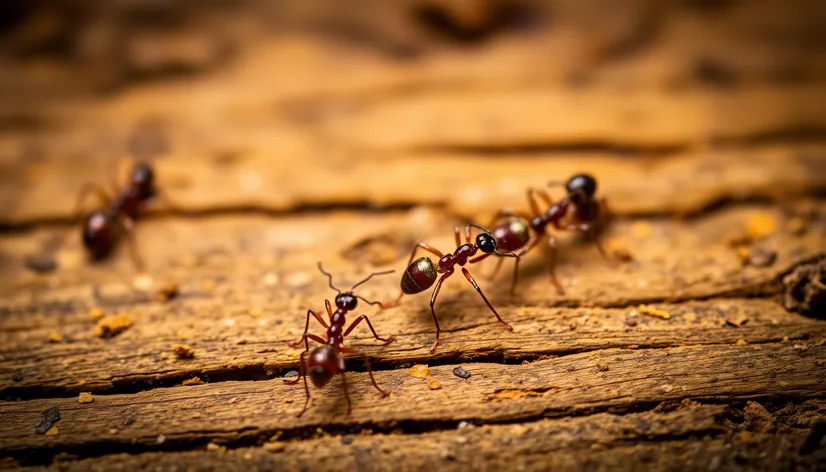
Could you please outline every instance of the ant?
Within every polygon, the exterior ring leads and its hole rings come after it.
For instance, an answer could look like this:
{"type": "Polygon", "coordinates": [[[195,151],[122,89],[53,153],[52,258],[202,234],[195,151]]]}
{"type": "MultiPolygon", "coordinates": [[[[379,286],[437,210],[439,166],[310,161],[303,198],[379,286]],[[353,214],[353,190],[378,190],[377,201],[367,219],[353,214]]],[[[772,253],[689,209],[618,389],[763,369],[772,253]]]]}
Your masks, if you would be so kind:
{"type": "Polygon", "coordinates": [[[337,374],[341,374],[343,388],[348,407],[348,416],[352,412],[345,372],[344,354],[356,354],[362,357],[373,386],[378,390],[383,398],[390,394],[381,389],[375,380],[366,355],[362,349],[342,346],[344,339],[362,320],[366,322],[375,339],[387,344],[393,340],[392,336],[385,338],[379,337],[367,316],[362,313],[345,331],[346,314],[356,309],[359,299],[371,305],[378,305],[383,308],[387,306],[380,302],[370,301],[353,293],[354,289],[368,281],[374,276],[391,274],[394,270],[373,273],[354,285],[344,293],[333,285],[331,274],[326,272],[319,261],[318,268],[328,278],[330,288],[339,292],[335,299],[336,311],[332,310],[330,301],[326,298],[325,305],[329,319],[329,324],[311,308],[307,312],[304,334],[297,342],[287,344],[292,347],[298,347],[303,343],[305,348],[300,357],[300,375],[293,380],[284,380],[286,384],[295,385],[303,376],[306,400],[303,408],[296,417],[302,416],[309,406],[310,396],[307,380],[308,375],[315,387],[322,388],[337,374]],[[326,330],[326,339],[308,332],[311,314],[326,330]],[[309,345],[309,339],[322,344],[311,351],[309,345]]]}
{"type": "MultiPolygon", "coordinates": [[[[491,225],[504,218],[508,219],[493,228],[492,233],[498,244],[506,250],[513,251],[521,250],[515,254],[516,259],[510,291],[513,299],[518,278],[519,259],[535,247],[547,235],[551,251],[549,258],[550,279],[559,295],[564,295],[565,291],[556,277],[555,266],[557,242],[553,234],[546,229],[551,223],[557,230],[572,230],[579,231],[589,236],[605,259],[611,260],[597,237],[597,223],[609,211],[604,198],[596,199],[597,180],[589,174],[576,174],[565,182],[556,181],[548,182],[549,187],[564,184],[567,191],[567,196],[554,203],[545,189],[528,188],[527,196],[531,209],[531,214],[509,210],[499,210],[493,220],[491,225]],[[563,220],[573,205],[572,222],[563,225],[563,220]],[[547,209],[541,212],[537,197],[541,198],[547,209]],[[531,230],[536,236],[531,239],[531,230]]],[[[491,277],[498,272],[504,259],[500,259],[491,277]]]]}
{"type": "Polygon", "coordinates": [[[436,338],[430,350],[430,354],[434,354],[439,343],[440,329],[434,306],[444,280],[453,275],[456,265],[462,266],[462,273],[479,294],[496,317],[508,330],[513,331],[512,327],[502,319],[485,296],[477,283],[464,265],[477,263],[492,255],[516,257],[514,253],[502,253],[497,250],[497,241],[488,229],[474,224],[465,225],[465,237],[466,243],[462,244],[459,227],[454,227],[455,240],[457,248],[451,253],[445,254],[423,242],[418,242],[414,247],[408,262],[408,266],[401,279],[401,292],[394,303],[398,302],[404,294],[417,294],[436,284],[431,296],[430,305],[433,320],[436,327],[436,338]],[[438,264],[434,264],[430,258],[425,256],[413,261],[419,247],[439,257],[438,264]],[[484,231],[476,236],[475,243],[471,243],[470,230],[471,226],[484,231]],[[484,254],[476,256],[478,250],[484,254]]]}

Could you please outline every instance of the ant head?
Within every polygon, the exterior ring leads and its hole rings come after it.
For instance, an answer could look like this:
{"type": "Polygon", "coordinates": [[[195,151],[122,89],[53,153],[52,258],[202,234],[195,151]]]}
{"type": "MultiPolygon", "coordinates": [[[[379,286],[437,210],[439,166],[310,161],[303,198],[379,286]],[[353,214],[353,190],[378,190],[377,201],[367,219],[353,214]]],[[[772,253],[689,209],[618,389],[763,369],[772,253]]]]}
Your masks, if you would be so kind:
{"type": "Polygon", "coordinates": [[[344,292],[338,294],[335,298],[335,305],[339,308],[349,311],[354,310],[357,306],[358,298],[351,292],[344,292]]]}
{"type": "Polygon", "coordinates": [[[497,248],[497,241],[489,232],[479,233],[476,237],[476,244],[483,253],[494,253],[497,248]]]}
{"type": "Polygon", "coordinates": [[[597,183],[595,178],[588,174],[578,174],[570,178],[566,184],[566,188],[568,193],[568,198],[575,204],[582,204],[591,200],[594,196],[596,191],[597,183]]]}
{"type": "Polygon", "coordinates": [[[136,190],[140,199],[145,200],[151,198],[155,193],[154,170],[146,163],[138,163],[132,170],[130,177],[130,183],[136,190]]]}
{"type": "Polygon", "coordinates": [[[308,371],[308,375],[315,386],[320,388],[325,386],[339,371],[343,370],[343,359],[339,356],[338,352],[333,346],[327,345],[323,345],[312,350],[306,362],[308,371]]]}
{"type": "Polygon", "coordinates": [[[100,259],[108,255],[112,251],[114,240],[112,228],[112,218],[105,212],[101,211],[97,211],[90,214],[85,220],[83,226],[83,243],[89,252],[93,259],[100,259]]]}

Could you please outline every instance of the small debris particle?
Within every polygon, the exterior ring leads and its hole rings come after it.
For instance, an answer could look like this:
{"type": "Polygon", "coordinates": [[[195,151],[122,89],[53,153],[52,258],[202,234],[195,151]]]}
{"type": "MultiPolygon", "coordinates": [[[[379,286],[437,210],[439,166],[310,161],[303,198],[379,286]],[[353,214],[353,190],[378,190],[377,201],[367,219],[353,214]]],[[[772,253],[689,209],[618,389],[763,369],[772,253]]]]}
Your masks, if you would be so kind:
{"type": "Polygon", "coordinates": [[[135,290],[140,291],[146,291],[150,290],[154,282],[153,278],[148,275],[144,274],[138,276],[133,280],[132,285],[135,290]]]}
{"type": "Polygon", "coordinates": [[[749,344],[745,341],[745,340],[741,338],[736,341],[735,345],[742,346],[749,344]]]}
{"type": "Polygon", "coordinates": [[[37,254],[35,255],[30,255],[26,257],[25,262],[26,267],[37,273],[48,273],[54,271],[57,267],[57,263],[51,254],[37,254]]]}
{"type": "Polygon", "coordinates": [[[37,426],[35,430],[37,434],[43,435],[47,433],[53,426],[56,422],[60,420],[60,415],[59,408],[55,406],[49,408],[42,413],[42,418],[41,423],[37,426]]]}
{"type": "Polygon", "coordinates": [[[460,367],[456,367],[452,370],[454,375],[463,379],[467,379],[471,377],[473,375],[463,367],[459,366],[460,367]]]}
{"type": "Polygon", "coordinates": [[[354,438],[351,436],[342,436],[340,440],[341,443],[345,445],[349,445],[353,443],[354,442],[354,438]]]}
{"type": "Polygon", "coordinates": [[[294,378],[299,376],[299,372],[295,370],[291,370],[284,375],[284,378],[294,378]]]}
{"type": "Polygon", "coordinates": [[[718,380],[719,379],[715,376],[713,376],[708,379],[708,381],[711,383],[716,383],[718,380]]]}
{"type": "Polygon", "coordinates": [[[237,401],[237,397],[235,397],[231,398],[228,402],[228,404],[233,404],[237,401]]]}
{"type": "Polygon", "coordinates": [[[84,404],[92,403],[94,400],[93,396],[92,396],[91,392],[82,392],[79,394],[78,401],[79,403],[84,404]]]}
{"type": "Polygon", "coordinates": [[[45,432],[45,436],[55,436],[59,434],[59,430],[57,426],[55,425],[54,425],[45,432]]]}
{"type": "Polygon", "coordinates": [[[219,445],[211,442],[207,444],[206,449],[207,451],[216,452],[222,452],[226,451],[226,446],[219,445]]]}
{"type": "Polygon", "coordinates": [[[164,443],[166,439],[164,435],[158,435],[156,438],[155,443],[159,445],[163,444],[164,443]]]}
{"type": "Polygon", "coordinates": [[[646,315],[660,318],[666,320],[670,319],[670,315],[667,311],[654,308],[647,305],[640,305],[636,308],[640,313],[646,315]]]}
{"type": "Polygon", "coordinates": [[[666,393],[670,393],[674,388],[672,385],[668,384],[665,384],[660,386],[660,389],[666,393]]]}
{"type": "Polygon", "coordinates": [[[617,261],[624,262],[630,262],[634,260],[633,254],[629,251],[628,245],[622,238],[610,238],[605,244],[607,251],[611,258],[617,261]]]}
{"type": "Polygon", "coordinates": [[[288,404],[294,403],[296,399],[289,397],[283,399],[283,403],[288,404]]]}
{"type": "Polygon", "coordinates": [[[807,229],[806,221],[799,217],[795,217],[788,221],[787,228],[790,233],[796,236],[801,236],[806,233],[807,229]]]}
{"type": "Polygon", "coordinates": [[[822,360],[816,360],[815,363],[818,366],[824,366],[822,365],[826,364],[826,361],[822,360]]]}
{"type": "Polygon", "coordinates": [[[204,281],[203,287],[206,292],[211,293],[215,290],[216,286],[214,281],[210,279],[208,279],[204,281]]]}
{"type": "Polygon", "coordinates": [[[749,428],[750,429],[757,432],[772,432],[775,428],[775,419],[761,404],[753,401],[748,401],[744,409],[744,418],[749,428]]]}
{"type": "Polygon", "coordinates": [[[415,364],[410,370],[410,375],[417,378],[422,378],[422,379],[426,378],[429,372],[429,369],[427,365],[419,364],[415,364]]]}
{"type": "Polygon", "coordinates": [[[155,297],[156,301],[163,303],[167,302],[178,296],[180,294],[179,287],[178,283],[174,282],[169,283],[164,285],[156,291],[155,297]]]}
{"type": "Polygon", "coordinates": [[[172,345],[171,349],[173,353],[177,358],[182,359],[191,359],[195,357],[195,353],[194,349],[190,346],[185,344],[172,345]]]}
{"type": "Polygon", "coordinates": [[[182,382],[182,385],[184,386],[201,385],[205,383],[199,378],[200,377],[195,376],[182,382]]]}
{"type": "Polygon", "coordinates": [[[804,351],[808,349],[808,345],[804,344],[794,344],[793,347],[793,349],[797,350],[804,351]]]}
{"type": "Polygon", "coordinates": [[[432,390],[437,390],[442,388],[442,386],[441,382],[434,378],[429,378],[428,377],[427,382],[428,387],[432,390]]]}
{"type": "Polygon", "coordinates": [[[747,263],[752,266],[761,268],[773,265],[776,259],[777,255],[775,251],[759,247],[752,247],[748,252],[747,263]]]}
{"type": "Polygon", "coordinates": [[[110,435],[116,435],[118,432],[119,431],[115,428],[110,428],[108,431],[110,435]]]}
{"type": "Polygon", "coordinates": [[[748,322],[749,318],[745,314],[741,313],[737,313],[737,314],[730,316],[725,320],[727,324],[733,327],[738,327],[743,325],[748,322]]]}
{"type": "Polygon", "coordinates": [[[477,428],[475,427],[477,426],[472,423],[466,421],[462,421],[457,425],[457,429],[460,430],[470,429],[477,428]]]}
{"type": "Polygon", "coordinates": [[[631,314],[625,319],[624,324],[629,327],[635,327],[637,326],[639,322],[635,312],[631,314]]]}
{"type": "Polygon", "coordinates": [[[50,333],[49,338],[49,342],[52,343],[59,343],[63,341],[63,335],[56,331],[54,331],[50,333]]]}
{"type": "Polygon", "coordinates": [[[264,450],[271,453],[277,453],[283,451],[285,447],[285,443],[278,441],[273,442],[268,442],[263,445],[264,450]]]}
{"type": "Polygon", "coordinates": [[[643,221],[635,222],[631,227],[631,232],[634,238],[642,240],[650,237],[652,233],[652,227],[650,223],[643,221]]]}
{"type": "Polygon", "coordinates": [[[790,340],[788,336],[784,336],[781,341],[782,342],[789,342],[789,340],[790,340]]]}
{"type": "Polygon", "coordinates": [[[247,452],[248,453],[243,454],[243,459],[246,460],[251,460],[253,459],[253,455],[251,453],[247,452]]]}
{"type": "Polygon", "coordinates": [[[102,309],[98,307],[94,307],[89,311],[88,315],[90,319],[94,320],[98,320],[104,317],[104,313],[102,309]]]}
{"type": "Polygon", "coordinates": [[[159,357],[161,360],[165,360],[169,357],[167,352],[161,352],[159,356],[159,357]]]}
{"type": "Polygon", "coordinates": [[[568,323],[569,330],[576,330],[577,328],[577,322],[574,320],[573,320],[568,323]]]}
{"type": "Polygon", "coordinates": [[[94,333],[97,337],[104,338],[110,338],[115,336],[128,329],[132,323],[131,317],[125,313],[121,313],[117,315],[105,317],[99,320],[94,333]]]}
{"type": "Polygon", "coordinates": [[[750,215],[746,223],[746,234],[753,240],[757,240],[763,238],[776,231],[778,227],[777,219],[771,214],[764,212],[758,212],[750,215]]]}
{"type": "Polygon", "coordinates": [[[609,366],[601,362],[597,364],[597,365],[600,371],[607,371],[609,370],[609,366]]]}
{"type": "Polygon", "coordinates": [[[254,307],[249,309],[249,315],[254,318],[258,318],[263,315],[263,309],[259,307],[254,307]]]}

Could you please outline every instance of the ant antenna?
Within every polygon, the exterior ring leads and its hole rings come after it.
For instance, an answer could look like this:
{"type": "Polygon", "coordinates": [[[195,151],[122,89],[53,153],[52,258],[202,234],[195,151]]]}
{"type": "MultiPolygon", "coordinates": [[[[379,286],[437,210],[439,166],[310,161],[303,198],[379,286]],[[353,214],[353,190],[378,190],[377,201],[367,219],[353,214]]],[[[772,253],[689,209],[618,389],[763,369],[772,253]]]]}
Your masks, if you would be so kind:
{"type": "Polygon", "coordinates": [[[516,254],[512,252],[502,253],[497,250],[492,251],[497,255],[503,257],[514,257],[518,259],[519,259],[519,255],[516,254]]]}
{"type": "Polygon", "coordinates": [[[388,271],[375,272],[371,274],[361,281],[355,284],[351,287],[350,291],[352,291],[357,287],[362,284],[370,280],[373,276],[390,274],[396,271],[394,270],[386,270],[388,271]]]}
{"type": "Polygon", "coordinates": [[[486,233],[490,234],[490,230],[480,225],[473,223],[469,223],[468,227],[469,226],[479,229],[486,233]]]}
{"type": "Polygon", "coordinates": [[[341,294],[341,290],[335,287],[332,282],[332,275],[324,270],[320,261],[319,261],[317,265],[320,272],[328,277],[329,283],[329,287],[334,290],[335,290],[340,294],[341,294]]]}
{"type": "Polygon", "coordinates": [[[550,187],[559,186],[563,186],[567,184],[567,181],[563,180],[554,180],[547,182],[547,184],[546,185],[550,187]]]}

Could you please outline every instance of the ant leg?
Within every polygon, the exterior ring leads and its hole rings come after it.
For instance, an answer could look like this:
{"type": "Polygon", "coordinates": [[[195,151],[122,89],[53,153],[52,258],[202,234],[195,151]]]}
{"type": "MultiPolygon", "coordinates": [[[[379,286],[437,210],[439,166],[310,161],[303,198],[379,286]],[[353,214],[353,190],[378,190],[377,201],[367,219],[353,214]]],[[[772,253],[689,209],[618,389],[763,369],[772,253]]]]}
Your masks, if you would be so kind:
{"type": "Polygon", "coordinates": [[[588,223],[574,223],[563,228],[567,230],[572,230],[579,231],[583,233],[591,239],[597,247],[600,253],[605,259],[609,261],[613,261],[614,259],[610,257],[596,234],[592,225],[588,223]]]}
{"type": "Polygon", "coordinates": [[[326,322],[311,308],[309,308],[307,313],[305,325],[305,330],[300,340],[296,342],[287,343],[288,346],[292,347],[296,347],[305,341],[308,331],[310,318],[311,314],[325,329],[329,327],[326,322]]]}
{"type": "Polygon", "coordinates": [[[553,206],[553,200],[550,196],[546,189],[538,188],[529,188],[527,192],[528,192],[528,198],[535,201],[537,195],[542,199],[547,208],[553,206]]]}
{"type": "Polygon", "coordinates": [[[342,352],[351,353],[357,354],[361,356],[372,383],[374,387],[378,390],[382,397],[385,397],[389,395],[389,393],[381,389],[378,385],[373,375],[373,373],[367,357],[363,350],[359,348],[351,348],[341,347],[342,352]]]}
{"type": "Polygon", "coordinates": [[[452,274],[452,272],[447,272],[441,276],[437,282],[431,297],[430,304],[432,315],[433,320],[436,327],[436,335],[435,340],[430,350],[430,355],[434,354],[439,343],[440,332],[440,328],[434,307],[436,299],[439,293],[442,284],[444,280],[452,274]]]}
{"type": "Polygon", "coordinates": [[[301,354],[300,363],[300,371],[299,376],[303,377],[305,393],[305,402],[304,406],[300,412],[298,413],[297,417],[301,417],[307,410],[309,406],[310,399],[310,395],[307,381],[306,368],[306,359],[308,352],[307,350],[301,354]]]}
{"type": "Polygon", "coordinates": [[[516,287],[518,282],[519,274],[519,264],[522,256],[523,256],[539,244],[540,238],[536,236],[527,246],[520,251],[517,255],[513,272],[512,277],[511,285],[509,293],[511,301],[515,300],[516,287]]]}
{"type": "Polygon", "coordinates": [[[458,226],[454,226],[454,231],[455,237],[456,247],[459,247],[461,244],[460,230],[458,226]]]}
{"type": "Polygon", "coordinates": [[[466,241],[468,244],[471,243],[470,234],[470,225],[466,225],[465,228],[465,237],[466,241]]]}
{"type": "Polygon", "coordinates": [[[527,191],[527,197],[532,211],[534,215],[539,215],[543,213],[540,209],[540,205],[537,201],[537,195],[542,199],[547,208],[551,207],[553,202],[551,198],[547,192],[543,189],[529,187],[527,191]]]}
{"type": "Polygon", "coordinates": [[[555,273],[556,254],[557,248],[557,242],[553,234],[548,233],[549,238],[548,243],[550,248],[549,261],[549,274],[551,283],[554,285],[557,291],[557,294],[561,296],[565,294],[565,290],[564,289],[558,280],[555,273]]]}
{"type": "Polygon", "coordinates": [[[372,333],[375,339],[382,341],[386,344],[390,342],[394,339],[392,335],[386,338],[382,338],[378,336],[368,317],[364,314],[362,314],[345,330],[342,336],[346,337],[362,320],[366,321],[368,326],[372,333]]]}
{"type": "Polygon", "coordinates": [[[351,402],[348,391],[348,385],[344,371],[339,372],[341,375],[342,385],[344,393],[345,398],[347,402],[348,408],[347,413],[348,417],[351,413],[351,402]]]}
{"type": "Polygon", "coordinates": [[[145,267],[143,260],[141,257],[137,248],[134,234],[135,228],[135,224],[133,219],[122,214],[119,219],[123,228],[126,230],[127,236],[127,240],[132,260],[136,268],[139,272],[143,272],[145,267]]]}
{"type": "Polygon", "coordinates": [[[501,269],[501,266],[502,268],[504,262],[504,258],[499,257],[501,258],[497,258],[497,261],[495,266],[493,270],[490,274],[486,275],[483,275],[483,277],[489,280],[493,280],[501,269]]]}
{"type": "Polygon", "coordinates": [[[331,304],[328,299],[325,299],[325,304],[326,310],[328,314],[329,319],[332,319],[333,315],[333,311],[331,307],[331,304]]]}
{"type": "Polygon", "coordinates": [[[462,271],[465,277],[473,286],[483,299],[489,308],[494,314],[498,320],[500,322],[505,325],[508,330],[513,331],[513,327],[502,319],[488,300],[484,295],[480,288],[470,273],[467,269],[463,267],[462,271]]]}

